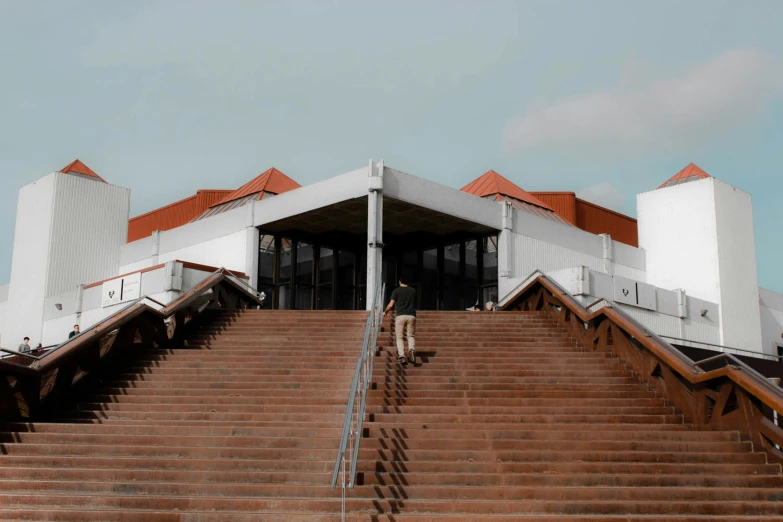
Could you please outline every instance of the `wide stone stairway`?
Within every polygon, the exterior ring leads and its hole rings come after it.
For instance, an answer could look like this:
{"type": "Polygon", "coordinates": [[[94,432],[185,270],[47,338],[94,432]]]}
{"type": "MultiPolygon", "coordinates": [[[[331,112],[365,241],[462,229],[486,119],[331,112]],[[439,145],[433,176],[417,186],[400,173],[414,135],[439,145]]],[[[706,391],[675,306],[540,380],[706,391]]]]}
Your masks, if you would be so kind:
{"type": "MultiPolygon", "coordinates": [[[[544,313],[419,312],[416,365],[399,366],[388,321],[380,337],[361,444],[358,484],[347,498],[347,520],[429,521],[450,520],[783,520],[783,480],[779,464],[772,464],[737,432],[698,431],[624,368],[622,362],[605,354],[584,352],[544,313]]],[[[49,422],[0,424],[0,520],[179,521],[340,521],[340,491],[329,488],[351,381],[364,334],[365,312],[245,311],[218,313],[177,349],[139,351],[117,362],[75,391],[49,422]]]]}
{"type": "Polygon", "coordinates": [[[174,521],[197,520],[334,520],[340,509],[340,499],[329,487],[350,385],[363,335],[367,312],[246,311],[219,314],[195,334],[182,349],[147,351],[114,366],[88,395],[79,394],[54,421],[0,426],[0,520],[174,521]]]}
{"type": "Polygon", "coordinates": [[[367,509],[361,498],[371,498],[376,520],[552,520],[627,520],[637,517],[641,520],[783,520],[783,478],[779,464],[768,464],[765,453],[755,453],[737,432],[699,432],[630,373],[619,360],[600,353],[583,353],[545,313],[420,312],[416,337],[418,362],[401,368],[388,335],[376,359],[375,386],[368,396],[369,417],[361,447],[360,473],[351,508],[367,509]]]}

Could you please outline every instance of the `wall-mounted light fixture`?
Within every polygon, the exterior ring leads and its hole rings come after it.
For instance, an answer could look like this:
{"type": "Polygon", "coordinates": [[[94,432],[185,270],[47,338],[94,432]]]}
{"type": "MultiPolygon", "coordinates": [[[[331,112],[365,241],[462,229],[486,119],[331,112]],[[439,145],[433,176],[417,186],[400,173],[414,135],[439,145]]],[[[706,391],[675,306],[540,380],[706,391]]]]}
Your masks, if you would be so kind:
{"type": "Polygon", "coordinates": [[[708,311],[707,309],[702,309],[700,315],[702,316],[700,317],[705,317],[707,315],[708,311]]]}
{"type": "Polygon", "coordinates": [[[60,303],[56,303],[55,306],[57,309],[58,310],[62,310],[62,304],[60,303]]]}

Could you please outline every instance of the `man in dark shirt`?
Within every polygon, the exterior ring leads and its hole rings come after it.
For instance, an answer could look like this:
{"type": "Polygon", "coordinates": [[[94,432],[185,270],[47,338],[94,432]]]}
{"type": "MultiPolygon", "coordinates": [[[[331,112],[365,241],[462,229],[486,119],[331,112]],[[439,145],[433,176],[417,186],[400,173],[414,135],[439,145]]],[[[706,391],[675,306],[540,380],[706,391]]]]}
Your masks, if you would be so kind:
{"type": "Polygon", "coordinates": [[[79,325],[74,325],[74,329],[71,333],[70,331],[68,338],[70,339],[74,337],[80,333],[80,329],[79,325]]]}
{"type": "Polygon", "coordinates": [[[415,338],[414,340],[416,321],[416,290],[408,286],[402,278],[399,281],[399,287],[394,290],[391,295],[389,304],[384,311],[384,317],[394,306],[396,314],[395,325],[398,360],[400,364],[405,364],[409,361],[415,364],[415,338]],[[404,349],[404,334],[407,334],[408,342],[408,357],[406,360],[404,349]]]}

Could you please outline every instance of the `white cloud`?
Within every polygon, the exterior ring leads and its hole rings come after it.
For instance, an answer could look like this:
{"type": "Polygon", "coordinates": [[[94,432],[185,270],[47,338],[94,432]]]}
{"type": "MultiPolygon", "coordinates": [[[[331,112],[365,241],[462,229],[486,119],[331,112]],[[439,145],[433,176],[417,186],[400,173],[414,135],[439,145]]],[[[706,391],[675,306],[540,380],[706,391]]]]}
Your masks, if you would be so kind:
{"type": "Polygon", "coordinates": [[[783,69],[763,52],[757,49],[732,50],[687,71],[678,78],[651,82],[632,88],[619,87],[609,91],[592,93],[530,106],[524,114],[509,121],[504,132],[504,146],[513,150],[539,147],[562,146],[570,147],[611,145],[654,149],[671,145],[692,145],[756,116],[771,98],[783,93],[783,69]]]}
{"type": "Polygon", "coordinates": [[[577,192],[576,196],[582,199],[612,210],[622,213],[624,213],[624,206],[626,198],[621,192],[608,182],[604,182],[599,184],[588,187],[577,192]]]}

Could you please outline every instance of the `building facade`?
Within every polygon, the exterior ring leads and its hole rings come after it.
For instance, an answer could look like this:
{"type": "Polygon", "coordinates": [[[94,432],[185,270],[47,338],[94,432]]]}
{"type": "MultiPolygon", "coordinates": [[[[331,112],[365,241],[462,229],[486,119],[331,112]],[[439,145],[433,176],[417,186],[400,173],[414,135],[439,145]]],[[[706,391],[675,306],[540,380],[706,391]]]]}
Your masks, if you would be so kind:
{"type": "Polygon", "coordinates": [[[130,190],[111,185],[78,161],[20,189],[10,283],[0,287],[0,346],[13,349],[25,335],[46,346],[63,342],[74,323],[86,328],[136,299],[147,295],[166,303],[190,288],[218,266],[235,272],[265,296],[265,307],[281,309],[364,309],[380,283],[391,289],[401,276],[416,285],[421,309],[462,310],[491,301],[501,301],[537,272],[547,273],[585,304],[597,303],[617,305],[658,334],[681,344],[706,345],[776,356],[783,332],[783,295],[758,288],[750,195],[708,175],[692,164],[655,190],[637,196],[637,220],[578,199],[571,193],[529,193],[494,171],[489,171],[459,191],[394,169],[380,162],[303,187],[273,167],[237,189],[205,191],[129,220],[130,190]]]}

